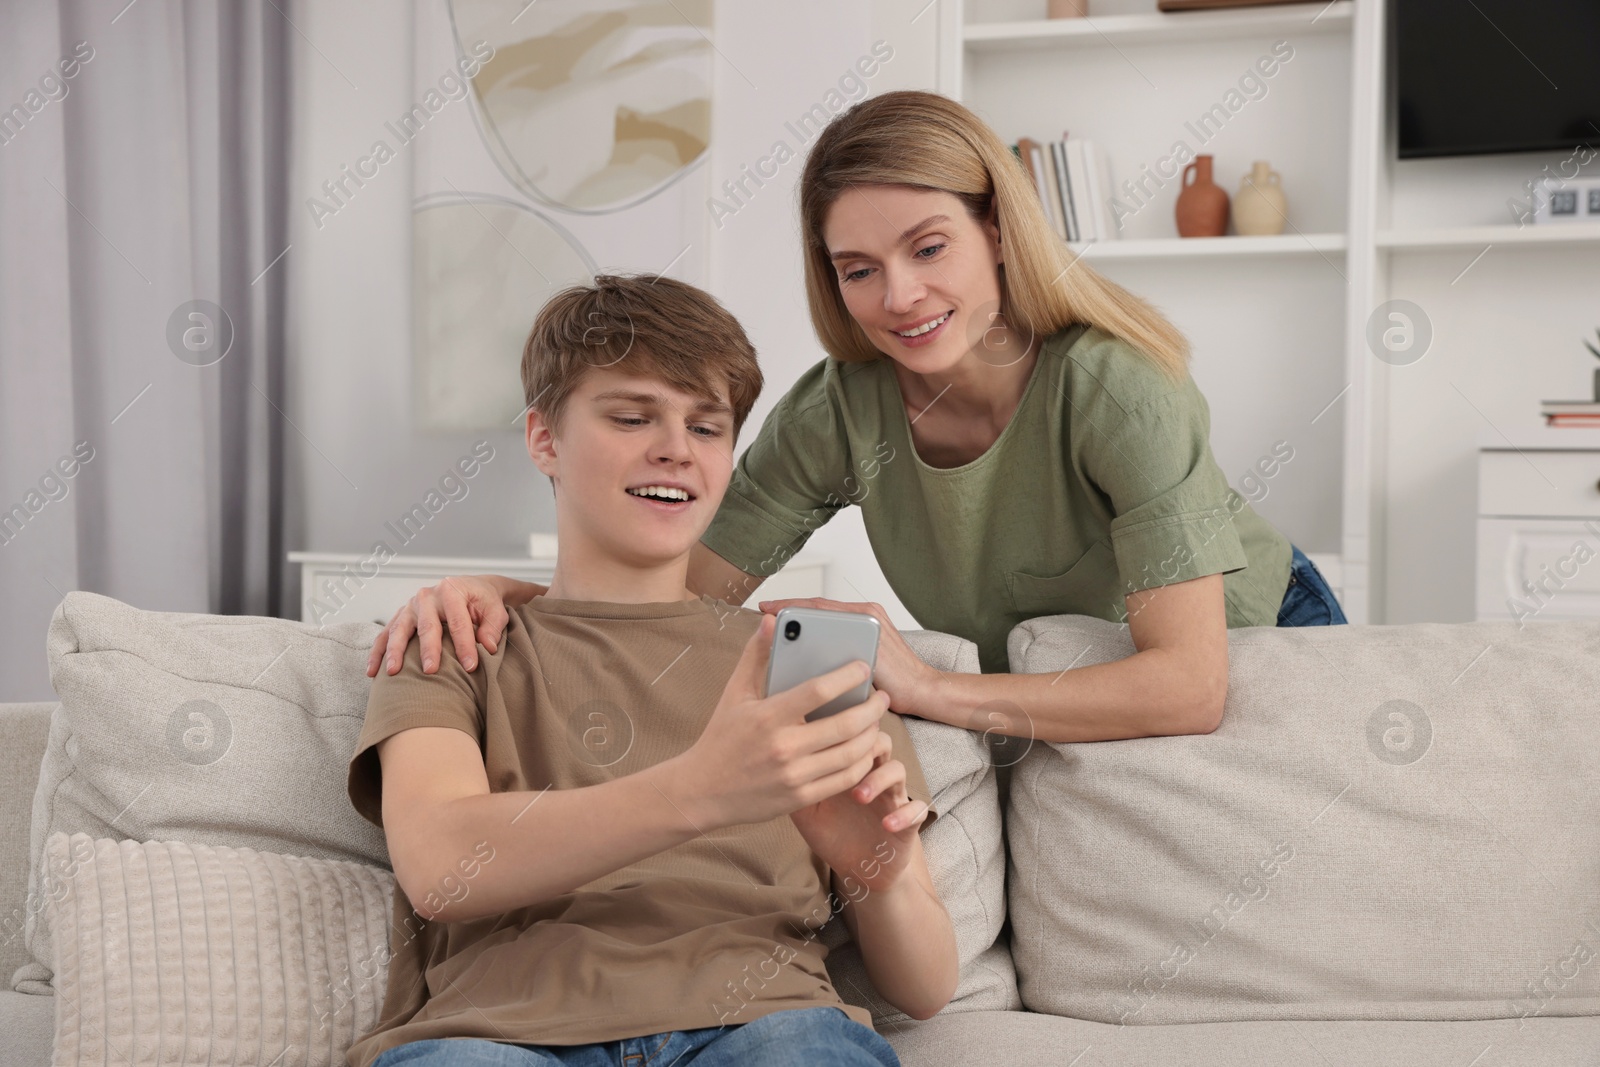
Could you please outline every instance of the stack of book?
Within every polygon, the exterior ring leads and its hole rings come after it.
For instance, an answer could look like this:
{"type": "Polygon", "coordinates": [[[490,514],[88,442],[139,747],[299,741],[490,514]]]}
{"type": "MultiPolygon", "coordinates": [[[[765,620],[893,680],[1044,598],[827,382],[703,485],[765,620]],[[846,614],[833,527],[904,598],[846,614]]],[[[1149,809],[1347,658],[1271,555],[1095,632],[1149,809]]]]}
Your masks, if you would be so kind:
{"type": "Polygon", "coordinates": [[[1043,203],[1046,215],[1059,236],[1072,243],[1114,239],[1119,236],[1109,204],[1113,192],[1107,160],[1094,143],[1080,138],[1070,138],[1065,135],[1062,141],[1041,143],[1029,138],[1022,138],[1011,148],[1025,166],[1043,203]]]}
{"type": "Polygon", "coordinates": [[[1566,400],[1568,401],[1549,400],[1541,402],[1541,412],[1545,418],[1547,426],[1600,427],[1600,401],[1566,400]]]}

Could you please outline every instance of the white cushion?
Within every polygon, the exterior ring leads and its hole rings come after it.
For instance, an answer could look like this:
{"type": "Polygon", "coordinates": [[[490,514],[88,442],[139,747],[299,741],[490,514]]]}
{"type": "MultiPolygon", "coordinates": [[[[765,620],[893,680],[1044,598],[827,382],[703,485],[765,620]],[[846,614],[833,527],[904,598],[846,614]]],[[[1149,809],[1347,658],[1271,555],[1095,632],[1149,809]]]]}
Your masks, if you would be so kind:
{"type": "Polygon", "coordinates": [[[47,840],[45,889],[55,946],[56,1018],[53,1064],[58,1067],[87,1063],[251,1065],[291,1062],[316,1067],[343,1067],[348,1046],[378,1023],[387,983],[388,923],[395,885],[389,872],[372,866],[186,843],[117,841],[56,833],[47,840]]]}
{"type": "MultiPolygon", "coordinates": [[[[55,831],[134,840],[174,840],[389,866],[384,835],[354,811],[345,792],[346,769],[363,723],[370,680],[365,677],[365,658],[379,626],[369,622],[324,626],[272,618],[149,612],[94,593],[70,592],[56,609],[48,633],[49,671],[62,704],[53,718],[33,807],[29,883],[32,898],[46,840],[55,831]]],[[[49,992],[49,929],[34,909],[27,916],[26,940],[35,962],[16,972],[19,992],[49,992]]]]}

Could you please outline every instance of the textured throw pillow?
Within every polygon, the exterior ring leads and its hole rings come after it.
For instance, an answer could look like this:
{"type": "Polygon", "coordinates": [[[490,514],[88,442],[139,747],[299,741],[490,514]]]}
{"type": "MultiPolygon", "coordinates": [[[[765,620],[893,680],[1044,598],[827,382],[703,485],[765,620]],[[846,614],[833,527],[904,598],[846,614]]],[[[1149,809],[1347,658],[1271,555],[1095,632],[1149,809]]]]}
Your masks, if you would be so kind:
{"type": "MultiPolygon", "coordinates": [[[[932,881],[953,922],[961,974],[955,995],[942,1013],[1020,1009],[1021,1003],[1009,949],[999,937],[1006,917],[1005,880],[1005,849],[993,758],[982,734],[943,723],[908,717],[905,721],[939,818],[920,836],[932,881]]],[[[890,1031],[919,1023],[880,997],[867,974],[860,952],[842,919],[836,917],[820,930],[819,938],[829,949],[826,965],[840,998],[871,1011],[876,1029],[890,1031]]],[[[933,631],[909,631],[902,634],[919,658],[939,669],[978,674],[980,667],[975,643],[933,631]]]]}
{"type": "MultiPolygon", "coordinates": [[[[1213,734],[1034,746],[1016,767],[1007,818],[1012,949],[1022,1000],[1029,1010],[1109,1023],[1162,1024],[1271,1019],[1509,1019],[1600,1014],[1600,638],[1600,622],[1435,624],[1236,629],[1229,632],[1229,691],[1223,721],[1213,734]]],[[[1021,673],[1055,673],[1132,655],[1126,629],[1103,620],[1063,615],[1030,620],[1009,635],[1011,667],[1021,673]]]]}
{"type": "Polygon", "coordinates": [[[343,1067],[347,1047],[377,1024],[386,987],[388,954],[387,929],[394,885],[390,872],[366,865],[186,843],[117,841],[56,833],[47,840],[43,885],[55,944],[56,1024],[52,1064],[62,1067],[83,1063],[252,1065],[291,1063],[316,1067],[343,1067]]]}
{"type": "MultiPolygon", "coordinates": [[[[56,831],[119,839],[183,841],[388,866],[384,834],[353,811],[345,792],[345,769],[361,729],[370,682],[365,675],[365,657],[379,626],[369,622],[325,626],[279,619],[145,611],[93,593],[71,592],[58,607],[48,630],[49,667],[61,705],[54,715],[33,805],[29,881],[30,899],[35,899],[46,839],[56,831]]],[[[31,908],[26,923],[26,944],[35,961],[18,970],[14,985],[20,992],[49,993],[49,925],[31,908]]]]}

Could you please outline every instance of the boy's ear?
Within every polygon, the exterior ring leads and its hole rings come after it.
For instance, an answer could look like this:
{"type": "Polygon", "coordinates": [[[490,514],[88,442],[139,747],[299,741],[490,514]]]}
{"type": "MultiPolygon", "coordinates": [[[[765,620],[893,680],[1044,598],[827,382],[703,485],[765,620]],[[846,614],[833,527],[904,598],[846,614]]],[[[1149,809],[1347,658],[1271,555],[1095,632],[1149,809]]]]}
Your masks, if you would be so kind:
{"type": "Polygon", "coordinates": [[[542,473],[552,478],[556,472],[556,461],[555,438],[540,410],[530,408],[526,415],[526,441],[529,454],[542,473]]]}

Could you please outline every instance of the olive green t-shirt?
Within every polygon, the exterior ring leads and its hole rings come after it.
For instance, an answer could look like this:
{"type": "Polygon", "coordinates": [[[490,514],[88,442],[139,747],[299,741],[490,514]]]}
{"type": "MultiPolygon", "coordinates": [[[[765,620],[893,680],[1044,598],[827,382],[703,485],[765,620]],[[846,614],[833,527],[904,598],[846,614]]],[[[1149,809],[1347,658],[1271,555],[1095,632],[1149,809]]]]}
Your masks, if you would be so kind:
{"type": "MultiPolygon", "coordinates": [[[[871,1013],[840,998],[824,965],[828,950],[817,933],[845,904],[831,889],[831,873],[786,814],[768,821],[715,828],[558,896],[498,915],[457,922],[423,921],[398,885],[393,897],[386,992],[378,1024],[347,1051],[348,1067],[366,1067],[385,1050],[414,1041],[458,1036],[550,1046],[579,1045],[671,1031],[741,1024],[780,1010],[833,1005],[868,1027],[871,1013]]],[[[677,602],[621,604],[540,597],[513,610],[496,654],[479,649],[479,669],[467,673],[446,640],[437,674],[422,673],[419,641],[408,644],[401,672],[374,678],[362,731],[348,769],[348,796],[359,814],[382,826],[382,770],[375,747],[387,737],[414,727],[448,727],[471,735],[481,751],[491,792],[576,789],[620,778],[681,754],[699,738],[762,615],[707,597],[677,602]]],[[[429,907],[464,899],[507,841],[530,826],[490,825],[432,890],[429,907]]],[[[902,717],[886,710],[879,724],[906,770],[906,793],[929,805],[922,832],[938,817],[902,717]]],[[[858,893],[861,882],[840,871],[844,894],[858,893]]]]}
{"type": "Polygon", "coordinates": [[[902,397],[890,360],[851,364],[826,358],[807,371],[778,403],[736,465],[727,494],[701,542],[741,570],[760,577],[775,573],[841,507],[858,505],[878,562],[895,593],[921,626],[974,640],[985,673],[1008,671],[1006,636],[1021,621],[1044,615],[1083,614],[1126,623],[1125,594],[1222,572],[1228,627],[1275,626],[1290,574],[1291,543],[1229,487],[1209,448],[1209,405],[1189,375],[1176,382],[1126,342],[1079,322],[1047,338],[1010,423],[983,456],[953,469],[929,466],[916,454],[902,397]]]}

